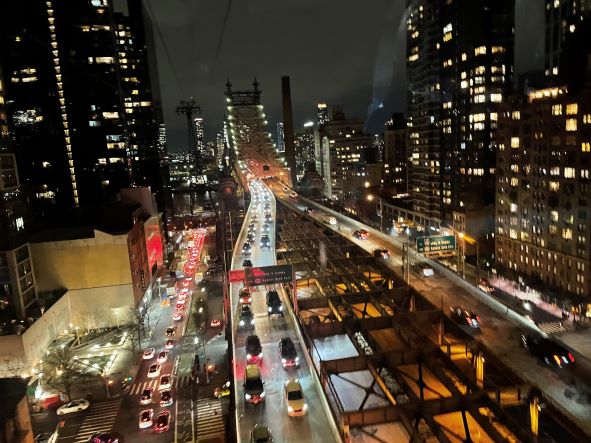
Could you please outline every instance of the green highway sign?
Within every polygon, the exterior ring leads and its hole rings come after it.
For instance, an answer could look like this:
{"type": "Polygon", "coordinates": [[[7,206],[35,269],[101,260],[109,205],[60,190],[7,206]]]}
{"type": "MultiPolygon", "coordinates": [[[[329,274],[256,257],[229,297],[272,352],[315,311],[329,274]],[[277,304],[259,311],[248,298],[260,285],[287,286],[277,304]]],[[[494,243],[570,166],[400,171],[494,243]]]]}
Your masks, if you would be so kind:
{"type": "Polygon", "coordinates": [[[426,254],[431,253],[440,252],[455,251],[456,247],[456,241],[455,236],[431,236],[429,237],[421,237],[417,238],[417,252],[426,254]]]}

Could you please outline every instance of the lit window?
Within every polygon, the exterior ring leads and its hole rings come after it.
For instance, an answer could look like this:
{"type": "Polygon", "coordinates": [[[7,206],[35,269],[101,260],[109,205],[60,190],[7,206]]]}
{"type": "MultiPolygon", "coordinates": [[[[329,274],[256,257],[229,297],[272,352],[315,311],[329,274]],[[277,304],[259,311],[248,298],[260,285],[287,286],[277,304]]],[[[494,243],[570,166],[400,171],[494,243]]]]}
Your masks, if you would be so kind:
{"type": "Polygon", "coordinates": [[[586,124],[591,124],[591,114],[585,114],[583,117],[583,123],[586,124]]]}
{"type": "Polygon", "coordinates": [[[558,211],[553,210],[553,211],[550,212],[550,217],[551,221],[556,222],[558,221],[558,217],[559,217],[558,211]]]}
{"type": "Polygon", "coordinates": [[[591,144],[588,142],[582,142],[581,147],[581,151],[584,152],[591,152],[591,144]]]}
{"type": "Polygon", "coordinates": [[[103,118],[108,119],[115,119],[119,118],[119,113],[117,112],[102,112],[102,114],[103,118]]]}
{"type": "Polygon", "coordinates": [[[93,120],[89,121],[89,126],[92,127],[99,127],[101,126],[101,122],[99,121],[98,121],[93,120]]]}
{"type": "Polygon", "coordinates": [[[444,42],[448,42],[448,41],[452,40],[453,37],[451,32],[447,32],[449,33],[444,34],[443,39],[444,42]]]}
{"type": "Polygon", "coordinates": [[[461,58],[462,61],[466,61],[467,57],[466,53],[462,53],[461,58]]]}
{"type": "Polygon", "coordinates": [[[575,178],[576,172],[575,168],[569,167],[565,167],[564,170],[564,177],[567,178],[575,178]]]}
{"type": "Polygon", "coordinates": [[[507,50],[504,47],[500,46],[493,46],[491,49],[491,50],[493,54],[498,53],[503,53],[507,50]]]}
{"type": "Polygon", "coordinates": [[[568,240],[572,239],[572,229],[570,228],[563,228],[562,231],[562,238],[568,240]]]}
{"type": "Polygon", "coordinates": [[[566,131],[573,132],[573,131],[577,131],[577,119],[573,118],[571,118],[566,120],[566,131]]]}
{"type": "Polygon", "coordinates": [[[560,183],[555,181],[550,181],[548,185],[549,186],[549,190],[555,192],[559,191],[560,187],[560,183]]]}
{"type": "Polygon", "coordinates": [[[419,59],[419,54],[414,54],[408,57],[408,62],[413,62],[419,59]]]}
{"type": "Polygon", "coordinates": [[[576,103],[572,103],[574,104],[567,104],[566,107],[566,114],[569,115],[576,115],[578,112],[578,104],[576,103]]]}
{"type": "Polygon", "coordinates": [[[114,57],[96,57],[94,61],[98,64],[113,64],[114,62],[114,57]]]}
{"type": "Polygon", "coordinates": [[[520,111],[513,111],[512,114],[512,119],[515,120],[520,120],[520,111]]]}
{"type": "Polygon", "coordinates": [[[468,87],[468,82],[466,80],[462,80],[461,83],[461,88],[464,89],[468,87]]]}
{"type": "Polygon", "coordinates": [[[511,147],[514,148],[519,148],[520,146],[520,141],[519,137],[511,137],[511,147]]]}
{"type": "Polygon", "coordinates": [[[557,104],[552,106],[552,115],[558,116],[556,115],[562,115],[562,106],[561,104],[557,104]]]}
{"type": "Polygon", "coordinates": [[[503,99],[503,98],[502,94],[498,93],[496,93],[490,95],[491,102],[496,103],[501,103],[503,99]]]}
{"type": "Polygon", "coordinates": [[[487,53],[487,49],[486,46],[481,46],[477,48],[475,48],[475,55],[485,55],[487,53]]]}

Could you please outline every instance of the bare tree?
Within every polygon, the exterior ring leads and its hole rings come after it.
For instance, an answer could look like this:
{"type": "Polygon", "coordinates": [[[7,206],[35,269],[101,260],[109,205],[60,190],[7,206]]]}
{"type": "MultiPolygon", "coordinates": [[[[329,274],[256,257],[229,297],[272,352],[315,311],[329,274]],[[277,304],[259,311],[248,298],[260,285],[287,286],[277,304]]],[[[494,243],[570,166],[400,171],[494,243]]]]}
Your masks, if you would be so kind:
{"type": "MultiPolygon", "coordinates": [[[[50,386],[61,391],[66,393],[68,399],[71,399],[71,392],[73,387],[83,381],[88,379],[92,374],[91,367],[83,363],[75,356],[72,348],[69,345],[63,344],[50,350],[44,357],[42,362],[43,368],[43,380],[50,386]]],[[[100,368],[95,369],[100,372],[100,368]]]]}
{"type": "Polygon", "coordinates": [[[127,333],[128,338],[126,342],[130,351],[135,354],[141,349],[142,342],[146,337],[150,328],[150,317],[149,312],[141,309],[130,308],[127,314],[125,324],[122,326],[127,333]]]}

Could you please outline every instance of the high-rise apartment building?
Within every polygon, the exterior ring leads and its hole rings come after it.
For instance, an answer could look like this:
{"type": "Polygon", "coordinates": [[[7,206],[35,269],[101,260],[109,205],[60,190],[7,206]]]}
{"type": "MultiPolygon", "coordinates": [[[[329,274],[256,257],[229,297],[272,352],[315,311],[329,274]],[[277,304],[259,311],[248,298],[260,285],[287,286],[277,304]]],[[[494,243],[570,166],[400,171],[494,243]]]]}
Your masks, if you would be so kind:
{"type": "MultiPolygon", "coordinates": [[[[464,211],[474,205],[488,205],[493,203],[495,168],[495,134],[499,105],[503,103],[512,86],[514,34],[514,0],[459,0],[455,1],[427,0],[409,0],[407,4],[407,35],[408,125],[407,142],[411,162],[409,190],[413,199],[413,210],[422,215],[423,225],[438,228],[442,225],[452,225],[454,211],[464,211]]],[[[485,233],[471,233],[477,236],[485,233]]]]}
{"type": "Polygon", "coordinates": [[[371,137],[363,132],[364,122],[359,119],[347,119],[341,106],[331,106],[331,118],[319,129],[321,168],[319,172],[324,179],[324,197],[337,201],[342,201],[344,196],[344,183],[348,178],[350,169],[357,168],[365,162],[367,154],[372,145],[371,137]]]}
{"type": "Polygon", "coordinates": [[[385,124],[383,136],[384,142],[384,184],[395,185],[396,193],[406,193],[408,184],[408,173],[409,157],[407,153],[407,126],[406,121],[401,113],[395,113],[385,124]]]}
{"type": "MultiPolygon", "coordinates": [[[[21,191],[18,170],[15,157],[12,151],[9,126],[5,109],[4,82],[2,71],[0,68],[0,303],[4,312],[22,319],[26,317],[28,310],[37,299],[33,267],[30,256],[29,246],[24,236],[28,221],[26,204],[21,191]]],[[[11,320],[13,317],[4,320],[11,320]]]]}
{"type": "Polygon", "coordinates": [[[554,76],[559,74],[560,62],[563,46],[568,35],[576,32],[582,21],[588,17],[591,10],[591,0],[545,0],[545,74],[548,76],[554,76]]]}
{"type": "Polygon", "coordinates": [[[278,122],[277,125],[277,151],[280,153],[285,153],[284,127],[283,122],[278,122]]]}
{"type": "Polygon", "coordinates": [[[303,127],[295,130],[294,133],[294,142],[296,161],[296,175],[298,178],[298,182],[303,177],[305,170],[308,164],[315,161],[315,150],[316,140],[318,136],[318,132],[314,122],[306,122],[303,127]]]}
{"type": "Polygon", "coordinates": [[[589,85],[580,92],[570,91],[565,85],[530,91],[526,102],[513,104],[500,116],[496,200],[496,247],[497,267],[500,271],[511,270],[524,277],[527,283],[536,283],[548,290],[587,298],[591,292],[591,92],[589,85]]]}
{"type": "Polygon", "coordinates": [[[0,61],[5,73],[8,117],[14,122],[15,151],[24,188],[34,197],[35,207],[40,213],[50,210],[97,204],[113,198],[120,188],[132,185],[150,185],[155,192],[163,188],[158,139],[161,116],[153,102],[145,34],[141,31],[147,18],[141,15],[141,1],[129,0],[126,12],[115,12],[111,0],[96,0],[66,4],[62,2],[34,0],[25,4],[13,2],[2,6],[4,20],[0,61]]]}

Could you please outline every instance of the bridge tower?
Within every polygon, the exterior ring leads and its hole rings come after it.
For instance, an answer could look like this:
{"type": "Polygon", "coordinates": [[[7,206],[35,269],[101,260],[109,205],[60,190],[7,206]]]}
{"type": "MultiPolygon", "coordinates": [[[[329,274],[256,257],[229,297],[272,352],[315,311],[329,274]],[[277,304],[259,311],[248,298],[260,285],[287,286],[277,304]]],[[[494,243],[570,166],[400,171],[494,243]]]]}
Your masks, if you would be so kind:
{"type": "MultiPolygon", "coordinates": [[[[280,158],[273,142],[264,110],[260,97],[262,92],[259,88],[259,84],[255,77],[252,90],[234,90],[228,78],[225,91],[227,110],[227,120],[229,129],[228,140],[228,152],[229,162],[239,173],[249,169],[256,177],[273,176],[291,185],[291,181],[287,167],[286,158],[280,158]]],[[[243,182],[247,177],[242,177],[243,182]]]]}

